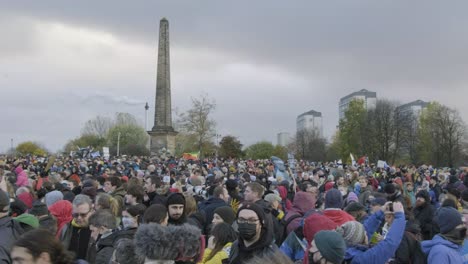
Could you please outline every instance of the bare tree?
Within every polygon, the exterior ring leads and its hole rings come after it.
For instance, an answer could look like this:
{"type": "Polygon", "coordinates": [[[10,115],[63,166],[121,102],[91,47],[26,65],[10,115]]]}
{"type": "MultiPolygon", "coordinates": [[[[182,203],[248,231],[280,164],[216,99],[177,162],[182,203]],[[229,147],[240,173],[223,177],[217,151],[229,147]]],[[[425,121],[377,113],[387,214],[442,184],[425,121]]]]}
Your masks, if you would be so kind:
{"type": "Polygon", "coordinates": [[[141,125],[136,118],[132,114],[119,112],[115,114],[115,125],[126,125],[137,126],[141,126],[141,125]]]}
{"type": "Polygon", "coordinates": [[[197,140],[198,145],[198,149],[201,156],[203,153],[203,144],[211,140],[215,135],[215,129],[216,123],[212,118],[211,120],[211,115],[216,108],[216,104],[214,100],[210,100],[207,95],[203,95],[198,98],[192,98],[192,108],[187,111],[186,113],[182,113],[179,118],[179,126],[184,133],[195,135],[197,140]]]}
{"type": "Polygon", "coordinates": [[[420,136],[419,149],[423,161],[428,161],[438,166],[447,166],[452,167],[461,161],[462,149],[466,135],[466,127],[457,110],[455,110],[434,102],[427,107],[421,116],[420,121],[419,138],[420,136]]]}
{"type": "Polygon", "coordinates": [[[313,129],[307,130],[309,129],[304,129],[296,132],[295,145],[296,149],[299,156],[303,159],[315,161],[324,161],[326,157],[326,141],[320,134],[317,130],[313,129]]]}
{"type": "Polygon", "coordinates": [[[96,117],[86,122],[81,132],[82,135],[95,135],[99,137],[104,138],[107,134],[109,130],[113,125],[114,123],[111,118],[103,116],[96,116],[96,117]]]}

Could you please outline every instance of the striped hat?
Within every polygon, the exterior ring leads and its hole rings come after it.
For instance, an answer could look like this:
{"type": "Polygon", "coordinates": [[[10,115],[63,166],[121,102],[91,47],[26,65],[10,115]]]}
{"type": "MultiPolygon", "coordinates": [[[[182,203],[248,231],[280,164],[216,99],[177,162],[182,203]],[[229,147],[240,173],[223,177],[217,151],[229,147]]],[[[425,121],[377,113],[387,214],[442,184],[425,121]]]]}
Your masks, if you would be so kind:
{"type": "Polygon", "coordinates": [[[348,221],[341,226],[337,228],[337,232],[341,234],[343,237],[348,246],[353,246],[363,244],[365,244],[366,234],[366,232],[364,226],[360,223],[356,221],[348,221]]]}

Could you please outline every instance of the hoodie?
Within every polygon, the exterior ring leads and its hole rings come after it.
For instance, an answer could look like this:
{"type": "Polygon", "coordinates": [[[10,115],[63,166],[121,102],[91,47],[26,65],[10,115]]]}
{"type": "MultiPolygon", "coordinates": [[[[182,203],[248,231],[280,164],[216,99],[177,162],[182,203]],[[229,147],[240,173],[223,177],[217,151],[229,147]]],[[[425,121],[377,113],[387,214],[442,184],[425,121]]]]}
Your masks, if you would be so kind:
{"type": "Polygon", "coordinates": [[[428,263],[442,263],[447,264],[464,263],[461,255],[459,252],[460,246],[456,244],[445,239],[439,235],[435,235],[433,239],[424,241],[421,244],[422,249],[425,254],[428,255],[428,263]]]}
{"type": "MultiPolygon", "coordinates": [[[[305,192],[299,192],[295,195],[292,208],[288,212],[284,219],[287,222],[289,218],[294,217],[292,216],[300,214],[299,215],[303,216],[309,211],[315,208],[315,199],[311,193],[305,192]]],[[[287,227],[287,232],[288,234],[300,226],[302,220],[302,216],[291,221],[287,227]]]]}
{"type": "Polygon", "coordinates": [[[52,215],[56,218],[57,222],[57,231],[56,236],[58,239],[60,235],[64,226],[70,222],[73,219],[72,214],[72,204],[68,201],[64,200],[60,200],[48,208],[51,215],[52,215]]]}
{"type": "Polygon", "coordinates": [[[28,186],[29,182],[28,181],[28,177],[26,173],[23,169],[22,167],[18,166],[15,170],[15,172],[17,175],[16,185],[19,189],[19,187],[28,186]]]}
{"type": "Polygon", "coordinates": [[[291,201],[287,198],[288,194],[287,188],[283,186],[279,186],[277,190],[282,200],[281,203],[282,207],[283,205],[283,210],[286,212],[292,209],[292,205],[291,201]]]}

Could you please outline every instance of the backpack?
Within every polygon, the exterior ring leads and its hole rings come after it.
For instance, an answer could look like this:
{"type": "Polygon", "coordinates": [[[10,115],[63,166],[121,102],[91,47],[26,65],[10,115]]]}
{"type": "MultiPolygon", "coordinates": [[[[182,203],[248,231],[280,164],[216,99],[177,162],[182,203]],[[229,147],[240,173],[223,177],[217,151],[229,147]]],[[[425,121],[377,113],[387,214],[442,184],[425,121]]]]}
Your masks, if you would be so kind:
{"type": "Polygon", "coordinates": [[[304,223],[306,218],[312,214],[319,213],[317,214],[322,214],[322,212],[316,209],[312,209],[308,211],[303,215],[299,213],[296,214],[291,216],[288,220],[284,220],[286,219],[284,217],[280,222],[283,228],[283,235],[281,243],[286,239],[288,235],[287,230],[288,225],[293,221],[296,219],[301,218],[301,220],[300,225],[292,232],[295,232],[299,239],[302,239],[304,237],[303,233],[303,229],[304,223]]]}
{"type": "Polygon", "coordinates": [[[422,250],[420,241],[418,241],[416,236],[413,233],[406,231],[407,234],[416,240],[415,243],[416,246],[413,248],[413,255],[412,253],[410,264],[427,264],[427,256],[422,250]]]}

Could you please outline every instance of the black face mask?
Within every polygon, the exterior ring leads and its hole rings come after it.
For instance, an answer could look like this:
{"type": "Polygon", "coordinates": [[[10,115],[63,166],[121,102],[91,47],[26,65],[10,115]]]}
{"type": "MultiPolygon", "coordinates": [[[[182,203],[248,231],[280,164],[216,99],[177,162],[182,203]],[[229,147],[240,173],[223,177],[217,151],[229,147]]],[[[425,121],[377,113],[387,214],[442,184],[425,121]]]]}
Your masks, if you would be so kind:
{"type": "Polygon", "coordinates": [[[248,241],[252,240],[255,236],[257,231],[256,229],[257,225],[255,224],[243,223],[239,223],[238,225],[238,229],[240,238],[241,238],[248,241]]]}

